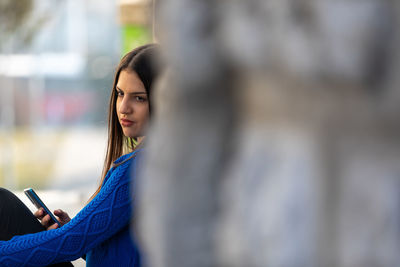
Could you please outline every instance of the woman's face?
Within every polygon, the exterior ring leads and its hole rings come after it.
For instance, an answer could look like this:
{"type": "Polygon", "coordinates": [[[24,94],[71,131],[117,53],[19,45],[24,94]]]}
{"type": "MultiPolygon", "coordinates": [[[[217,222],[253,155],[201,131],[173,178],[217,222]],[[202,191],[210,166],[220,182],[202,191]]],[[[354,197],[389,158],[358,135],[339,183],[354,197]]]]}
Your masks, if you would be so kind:
{"type": "Polygon", "coordinates": [[[149,117],[149,105],[148,98],[145,87],[136,72],[123,70],[120,73],[118,81],[115,89],[117,97],[116,104],[116,111],[118,116],[119,122],[126,137],[134,138],[143,137],[149,117]]]}

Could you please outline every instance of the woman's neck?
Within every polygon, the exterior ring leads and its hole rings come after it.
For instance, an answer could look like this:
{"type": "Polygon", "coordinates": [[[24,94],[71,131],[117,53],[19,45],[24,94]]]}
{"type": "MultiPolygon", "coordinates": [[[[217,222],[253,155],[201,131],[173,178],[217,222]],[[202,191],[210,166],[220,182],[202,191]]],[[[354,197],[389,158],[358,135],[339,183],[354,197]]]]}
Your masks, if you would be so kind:
{"type": "Polygon", "coordinates": [[[138,137],[137,140],[137,145],[135,146],[139,146],[140,145],[144,142],[145,136],[140,136],[142,137],[138,137]]]}

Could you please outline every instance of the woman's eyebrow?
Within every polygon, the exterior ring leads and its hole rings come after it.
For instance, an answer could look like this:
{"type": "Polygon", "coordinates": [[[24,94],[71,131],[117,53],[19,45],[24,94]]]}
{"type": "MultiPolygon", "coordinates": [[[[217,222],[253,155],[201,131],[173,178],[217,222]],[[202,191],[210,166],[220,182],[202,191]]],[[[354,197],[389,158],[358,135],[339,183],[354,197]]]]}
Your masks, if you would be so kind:
{"type": "MultiPolygon", "coordinates": [[[[133,95],[148,94],[146,92],[130,92],[132,93],[127,93],[133,95]]],[[[117,86],[116,85],[116,89],[120,91],[124,92],[122,89],[117,86]]]]}

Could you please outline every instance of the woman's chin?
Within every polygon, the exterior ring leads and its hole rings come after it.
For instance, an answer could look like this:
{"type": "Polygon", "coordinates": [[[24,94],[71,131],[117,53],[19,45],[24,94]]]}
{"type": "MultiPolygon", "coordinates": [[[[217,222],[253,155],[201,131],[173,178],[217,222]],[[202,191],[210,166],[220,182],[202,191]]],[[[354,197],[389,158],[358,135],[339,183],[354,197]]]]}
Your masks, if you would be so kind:
{"type": "Polygon", "coordinates": [[[124,131],[123,133],[125,137],[130,138],[135,138],[138,136],[136,134],[129,131],[124,131]]]}
{"type": "Polygon", "coordinates": [[[128,138],[140,139],[144,136],[140,135],[133,133],[125,133],[124,131],[124,136],[128,138]]]}

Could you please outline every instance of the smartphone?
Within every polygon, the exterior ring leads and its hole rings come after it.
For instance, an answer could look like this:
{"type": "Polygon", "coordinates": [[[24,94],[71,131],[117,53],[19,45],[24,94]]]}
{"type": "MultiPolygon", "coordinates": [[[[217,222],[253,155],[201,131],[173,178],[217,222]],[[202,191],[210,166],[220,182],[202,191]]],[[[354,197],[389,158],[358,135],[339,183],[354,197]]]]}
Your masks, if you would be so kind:
{"type": "Polygon", "coordinates": [[[38,209],[43,208],[45,212],[45,213],[49,214],[50,217],[53,222],[53,223],[57,223],[61,228],[61,223],[58,221],[54,215],[47,207],[32,188],[23,189],[25,194],[36,207],[38,209]]]}

